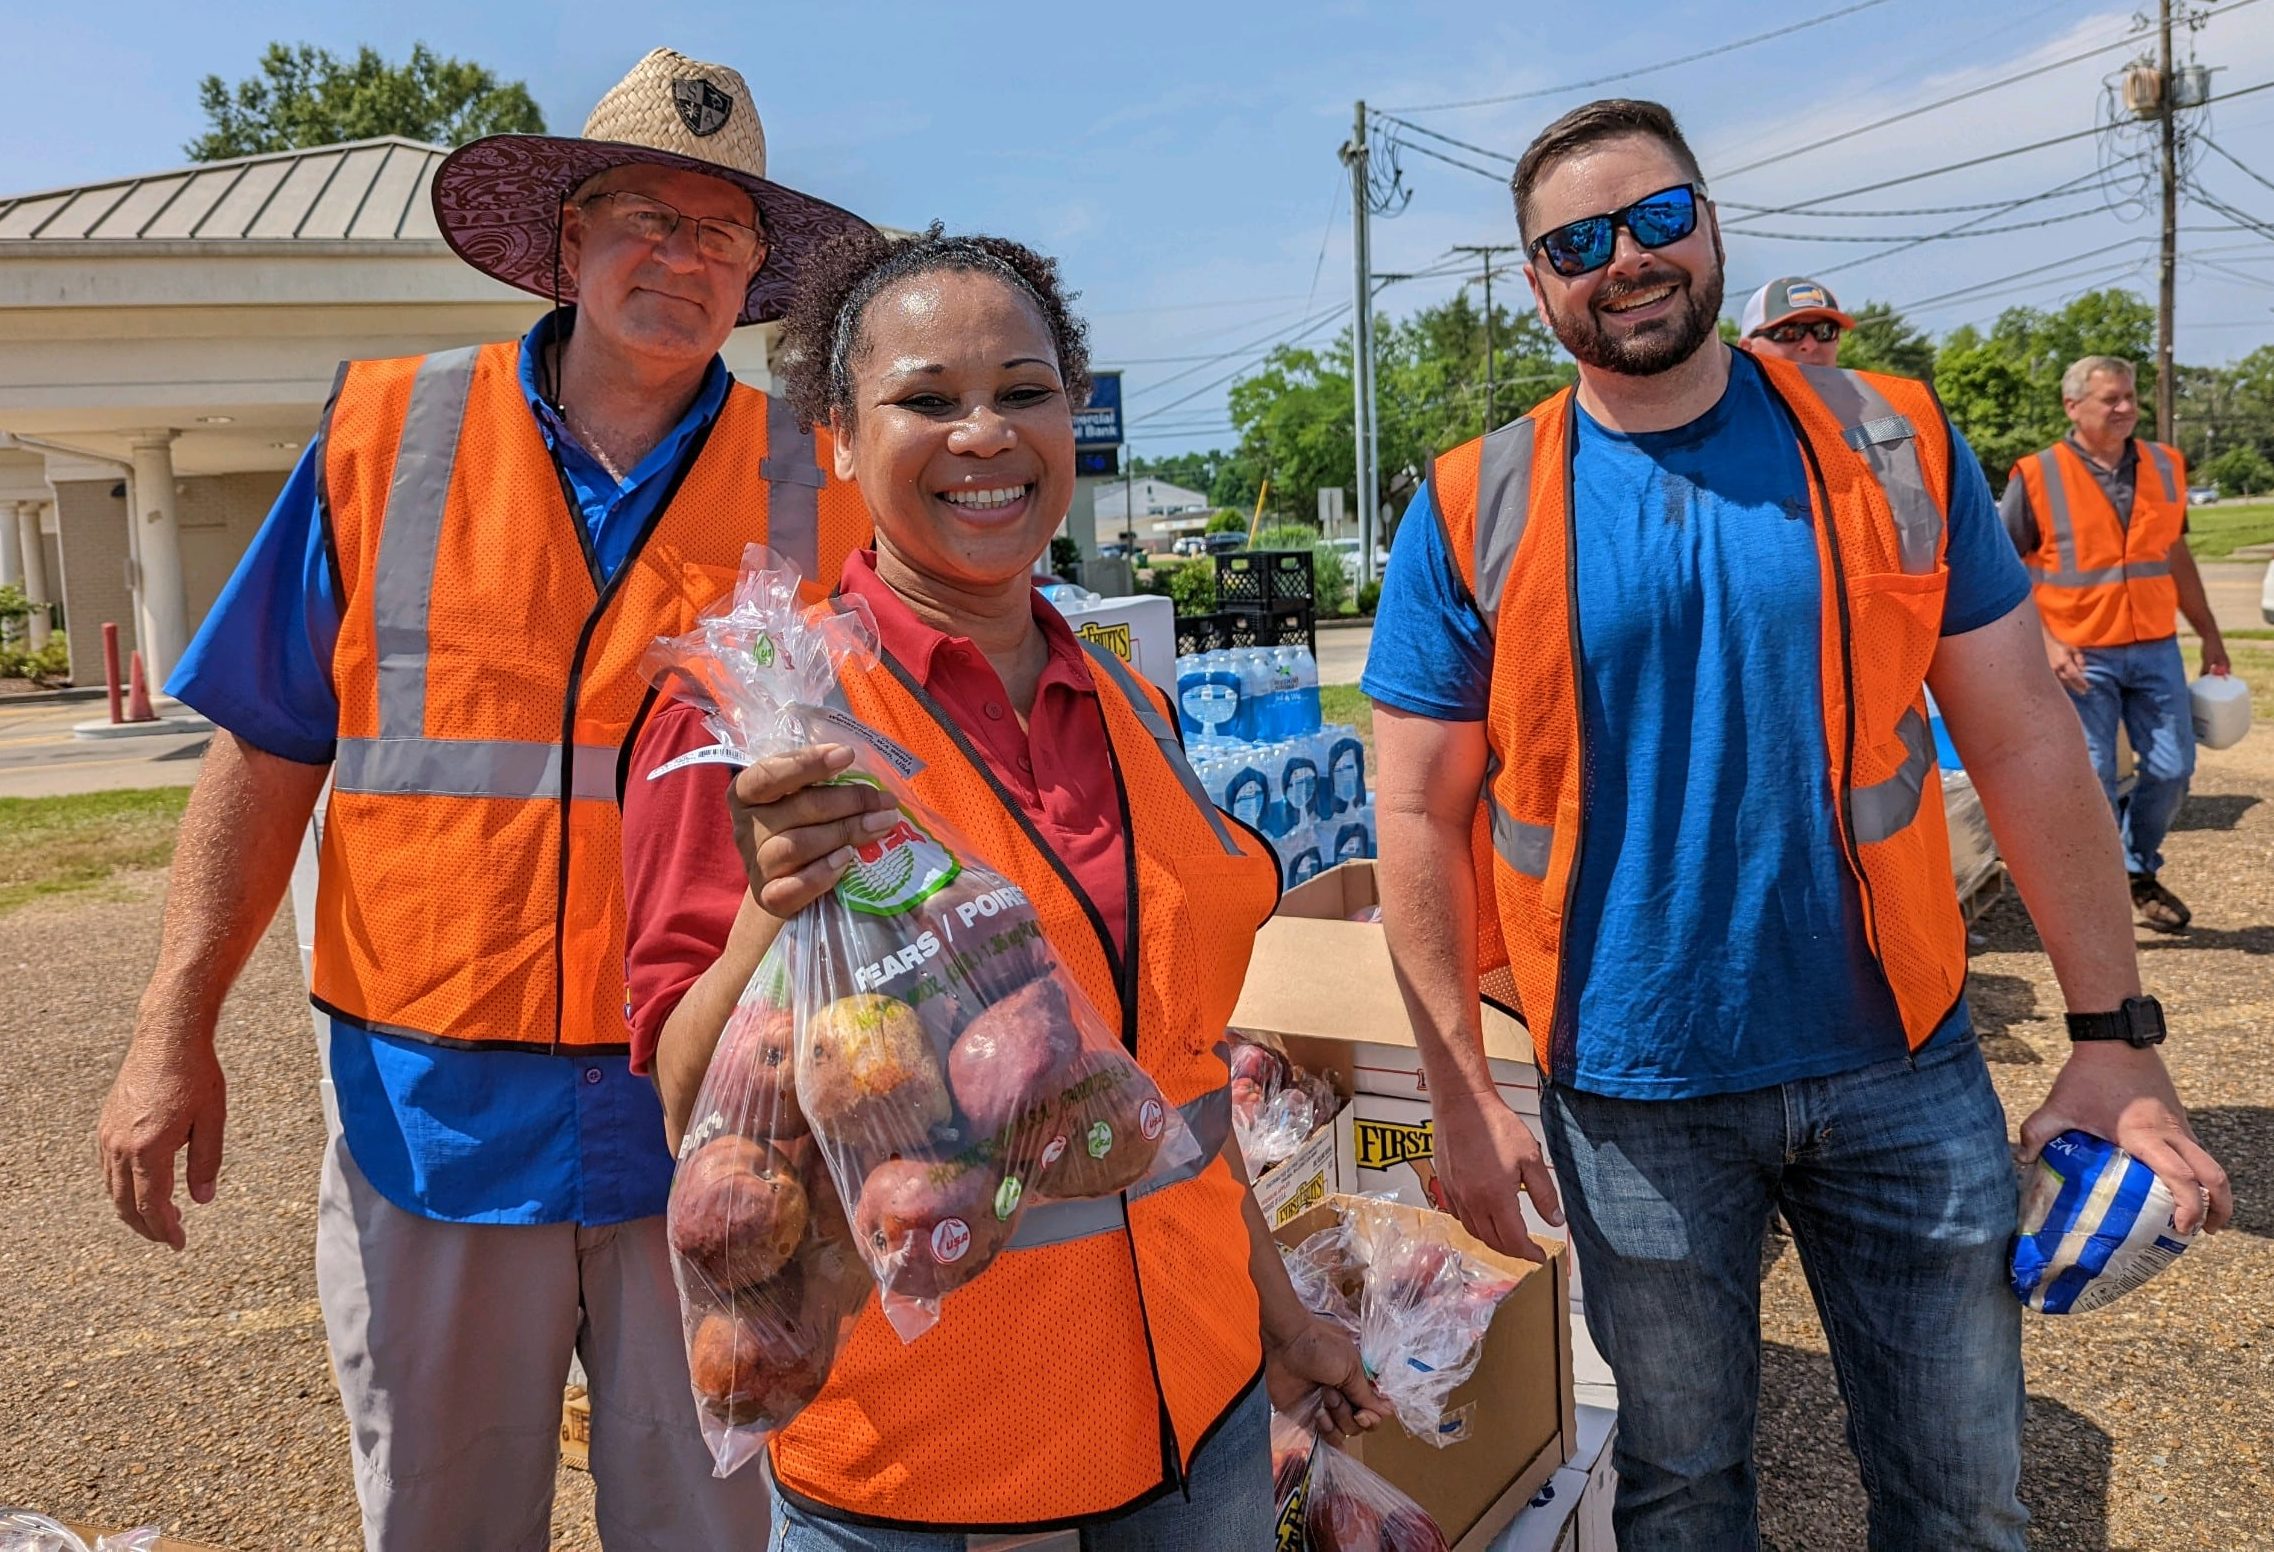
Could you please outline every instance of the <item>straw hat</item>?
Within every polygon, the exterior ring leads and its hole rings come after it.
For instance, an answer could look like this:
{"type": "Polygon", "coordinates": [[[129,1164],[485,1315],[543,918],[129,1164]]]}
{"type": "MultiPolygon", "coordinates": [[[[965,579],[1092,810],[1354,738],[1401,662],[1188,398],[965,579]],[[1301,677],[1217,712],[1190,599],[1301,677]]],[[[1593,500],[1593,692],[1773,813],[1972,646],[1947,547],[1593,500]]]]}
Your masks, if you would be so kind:
{"type": "Polygon", "coordinates": [[[655,165],[718,177],[748,192],[755,200],[769,250],[750,287],[738,324],[778,319],[786,309],[801,261],[822,242],[867,223],[840,208],[767,180],[764,130],[742,75],[728,67],[692,60],[669,49],[655,49],[599,101],[579,138],[514,134],[487,136],[456,149],[438,167],[432,185],[432,207],[442,235],[459,257],[482,273],[547,298],[574,299],[574,281],[556,264],[561,204],[575,190],[599,172],[623,165],[655,165]]]}

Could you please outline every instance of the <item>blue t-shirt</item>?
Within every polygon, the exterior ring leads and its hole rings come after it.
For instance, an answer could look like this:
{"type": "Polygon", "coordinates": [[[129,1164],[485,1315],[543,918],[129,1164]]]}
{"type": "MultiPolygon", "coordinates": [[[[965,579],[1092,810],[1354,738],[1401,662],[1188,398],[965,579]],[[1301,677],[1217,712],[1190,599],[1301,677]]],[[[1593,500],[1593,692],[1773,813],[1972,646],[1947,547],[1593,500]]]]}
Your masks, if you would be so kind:
{"type": "MultiPolygon", "coordinates": [[[[549,1054],[455,1049],[375,1032],[336,1015],[331,1021],[330,1064],[345,1140],[360,1170],[389,1202],[422,1216],[452,1222],[609,1224],[654,1215],[664,1208],[672,1166],[656,1091],[621,1055],[561,1059],[549,1054]]],[[[307,447],[261,528],[167,684],[167,692],[265,752],[308,765],[333,760],[339,714],[331,669],[341,618],[318,500],[321,438],[307,447]]],[[[725,399],[731,378],[716,357],[686,415],[621,483],[581,447],[540,392],[536,368],[552,338],[556,314],[547,314],[521,342],[520,382],[533,416],[575,496],[603,580],[619,568],[725,399]]]]}
{"type": "MultiPolygon", "coordinates": [[[[1791,426],[1752,359],[1733,351],[1729,389],[1711,411],[1675,431],[1623,436],[1575,412],[1575,560],[1589,769],[1588,814],[1565,945],[1576,1013],[1554,1077],[1610,1097],[1677,1098],[1734,1092],[1851,1070],[1906,1050],[1895,1002],[1866,945],[1860,895],[1837,836],[1822,708],[1819,563],[1802,454],[1791,426]]],[[[1483,718],[1491,671],[1491,641],[1451,562],[1426,485],[1401,524],[1388,568],[1362,688],[1375,700],[1421,716],[1464,722],[1483,718]]],[[[1955,434],[1944,635],[1976,630],[2022,605],[2030,592],[1974,455],[1955,434]]],[[[1962,1000],[1934,1037],[1944,1040],[1971,1027],[1962,1000]]]]}

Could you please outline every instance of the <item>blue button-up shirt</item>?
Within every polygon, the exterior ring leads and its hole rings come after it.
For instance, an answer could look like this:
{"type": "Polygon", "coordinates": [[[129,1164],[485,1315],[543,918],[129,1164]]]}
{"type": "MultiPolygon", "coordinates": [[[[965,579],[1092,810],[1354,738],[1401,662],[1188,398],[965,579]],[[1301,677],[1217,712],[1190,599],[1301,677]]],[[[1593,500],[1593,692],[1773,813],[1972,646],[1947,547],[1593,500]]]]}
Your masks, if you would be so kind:
{"type": "MultiPolygon", "coordinates": [[[[561,1057],[538,1051],[463,1050],[382,1034],[335,1016],[329,1058],[345,1140],[359,1168],[382,1195],[407,1211],[443,1221],[518,1224],[562,1222],[601,1225],[662,1212],[672,1169],[656,1091],[631,1073],[626,1056],[561,1057]]],[[[168,683],[168,692],[257,748],[304,764],[333,759],[339,716],[331,669],[341,618],[318,506],[321,439],[306,448],[265,522],[168,683]]],[[[539,365],[554,335],[556,315],[547,314],[521,342],[518,370],[531,413],[567,478],[604,579],[618,568],[724,402],[731,377],[715,357],[688,413],[621,483],[582,447],[539,390],[539,365]]]]}

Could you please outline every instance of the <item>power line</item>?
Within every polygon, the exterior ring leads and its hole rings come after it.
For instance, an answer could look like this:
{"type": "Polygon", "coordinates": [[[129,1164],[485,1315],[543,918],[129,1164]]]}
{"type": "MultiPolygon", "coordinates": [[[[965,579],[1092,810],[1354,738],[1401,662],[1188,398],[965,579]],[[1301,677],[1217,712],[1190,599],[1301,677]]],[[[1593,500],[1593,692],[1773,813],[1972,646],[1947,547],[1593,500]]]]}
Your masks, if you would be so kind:
{"type": "Polygon", "coordinates": [[[1376,120],[1414,132],[1470,152],[1507,162],[1513,166],[1520,158],[1444,134],[1436,130],[1410,123],[1387,112],[1375,111],[1372,115],[1376,120]]]}
{"type": "Polygon", "coordinates": [[[1862,194],[1915,182],[2068,143],[2101,133],[2101,126],[2095,125],[2074,132],[1945,165],[1820,196],[1783,206],[1765,208],[1759,213],[1767,215],[1790,214],[1862,194]]]}
{"type": "Polygon", "coordinates": [[[1398,139],[1394,135],[1385,143],[1393,149],[1410,150],[1447,164],[1486,178],[1497,184],[1505,183],[1504,175],[1411,141],[1398,139]]]}
{"type": "MultiPolygon", "coordinates": [[[[1313,314],[1258,338],[1207,357],[1200,364],[1147,384],[1131,392],[1132,399],[1154,392],[1193,374],[1207,364],[1220,362],[1245,353],[1268,348],[1283,334],[1302,328],[1325,314],[1313,314]]],[[[1347,311],[1350,304],[1341,304],[1328,312],[1347,311]]]]}
{"type": "MultiPolygon", "coordinates": [[[[2087,179],[2101,176],[2098,168],[2038,194],[2018,199],[1992,200],[1939,206],[1858,210],[1791,212],[1772,207],[1716,200],[1717,208],[1764,214],[1799,213],[1812,219],[1859,218],[1889,218],[1987,211],[2002,211],[2078,191],[2077,185],[2087,179]]],[[[1725,231],[1740,226],[1744,216],[1737,221],[1723,222],[1725,231]]]]}
{"type": "Polygon", "coordinates": [[[1840,234],[1779,232],[1745,229],[1735,235],[1775,240],[1829,243],[1889,243],[1905,248],[1934,241],[2002,234],[2045,227],[2105,213],[2100,206],[2016,223],[1963,230],[1954,228],[1940,232],[1917,234],[1840,234]]]}
{"type": "MultiPolygon", "coordinates": [[[[1790,161],[1795,158],[1904,121],[2136,43],[2146,34],[2136,30],[2108,43],[1974,87],[1802,145],[1731,168],[1716,170],[1711,176],[1716,181],[1790,161]]],[[[2254,5],[2260,0],[2234,0],[2211,14],[2214,19],[2254,5]]]]}
{"type": "MultiPolygon", "coordinates": [[[[1252,361],[1242,363],[1231,371],[1146,414],[1130,419],[1127,424],[1132,427],[1156,420],[1170,411],[1238,377],[1253,365],[1252,361]]],[[[1293,336],[1277,343],[1290,345],[1334,321],[1341,314],[1351,310],[1349,303],[1321,315],[1318,321],[1293,336]]]]}
{"type": "Polygon", "coordinates": [[[1991,280],[1977,283],[1942,293],[1898,304],[1897,310],[1907,310],[1960,298],[1976,291],[1996,288],[2013,281],[2067,267],[2085,260],[2139,245],[2150,240],[2144,236],[2135,236],[2095,249],[2089,250],[1991,280]]]}
{"type": "Polygon", "coordinates": [[[1303,311],[1307,313],[1314,302],[1335,220],[1343,193],[1344,180],[1338,176],[1334,181],[1334,188],[1322,235],[1309,294],[1306,298],[1303,311]]]}
{"type": "Polygon", "coordinates": [[[2246,175],[2270,190],[2274,190],[2274,182],[2242,162],[2204,134],[2197,133],[2190,137],[2196,142],[2210,149],[2246,175]]]}
{"type": "MultiPolygon", "coordinates": [[[[1911,249],[1930,239],[1922,238],[1908,241],[1828,267],[1823,274],[1853,269],[1911,249]]],[[[2011,210],[2040,199],[2088,191],[2079,187],[2100,176],[2096,169],[2042,194],[2001,208],[2011,210]]],[[[2000,211],[1994,210],[1943,230],[1936,238],[1982,235],[1981,223],[2000,211]]],[[[2089,209],[2070,213],[2061,219],[2079,218],[2100,212],[2089,209]]],[[[2107,184],[2103,181],[2089,186],[2092,191],[2106,190],[2107,184]]]]}
{"type": "Polygon", "coordinates": [[[1884,4],[1886,0],[1860,0],[1853,4],[1768,31],[1691,54],[1598,77],[1557,86],[1477,99],[1403,107],[1390,111],[1402,113],[1449,111],[1530,100],[1593,88],[1713,58],[1805,30],[1884,4]]]}

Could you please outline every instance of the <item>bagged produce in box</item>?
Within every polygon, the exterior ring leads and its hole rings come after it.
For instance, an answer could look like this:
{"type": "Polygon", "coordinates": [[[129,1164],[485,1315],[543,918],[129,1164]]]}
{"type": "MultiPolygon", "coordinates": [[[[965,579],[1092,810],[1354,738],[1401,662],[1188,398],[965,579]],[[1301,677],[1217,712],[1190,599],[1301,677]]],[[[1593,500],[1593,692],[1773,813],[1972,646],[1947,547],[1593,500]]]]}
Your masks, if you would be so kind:
{"type": "Polygon", "coordinates": [[[844,714],[836,678],[875,663],[875,628],[862,601],[834,611],[799,604],[795,569],[753,545],[735,593],[682,636],[655,644],[645,665],[653,682],[704,707],[719,742],[752,760],[814,744],[845,743],[856,758],[833,782],[873,784],[896,800],[899,825],[863,845],[836,887],[786,922],[743,994],[700,1092],[672,1194],[672,1243],[705,1417],[752,1433],[779,1426],[825,1379],[848,1290],[843,1246],[863,1265],[896,1332],[912,1341],[937,1319],[941,1300],[991,1266],[1033,1202],[1115,1195],[1200,1158],[1191,1132],[1060,965],[1024,892],[989,867],[908,785],[912,756],[844,714]]]}
{"type": "Polygon", "coordinates": [[[154,1525],[98,1537],[91,1546],[63,1523],[32,1511],[0,1508],[0,1552],[151,1552],[162,1540],[160,1528],[154,1525]]]}
{"type": "Polygon", "coordinates": [[[1292,1155],[1310,1135],[1320,1119],[1313,1097],[1296,1082],[1296,1069],[1275,1037],[1232,1029],[1229,1033],[1230,1098],[1234,1133],[1252,1178],[1292,1155]]]}
{"type": "Polygon", "coordinates": [[[1276,1514],[1273,1552],[1448,1552],[1448,1543],[1440,1527],[1420,1505],[1361,1462],[1315,1435],[1321,1404],[1315,1397],[1299,1410],[1300,1421],[1274,1412],[1271,1419],[1271,1444],[1276,1514]]]}
{"type": "Polygon", "coordinates": [[[1410,1434],[1442,1448],[1467,1436],[1467,1407],[1447,1411],[1451,1392],[1473,1373],[1496,1308],[1515,1287],[1513,1280],[1461,1253],[1448,1236],[1430,1229],[1454,1221],[1438,1214],[1414,1215],[1387,1201],[1357,1197],[1339,1220],[1281,1252],[1298,1296],[1307,1308],[1353,1329],[1367,1373],[1410,1434]]]}

